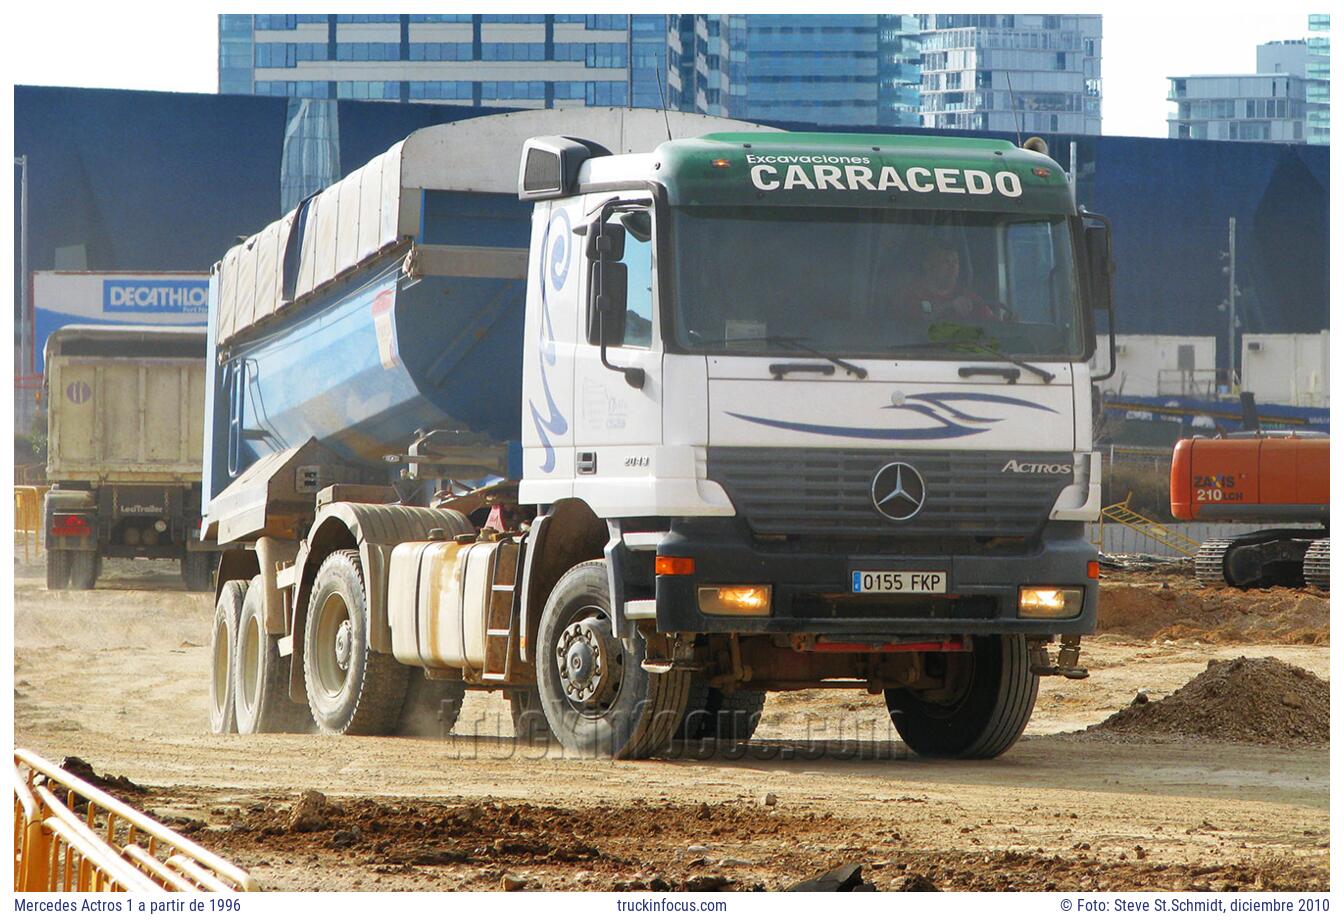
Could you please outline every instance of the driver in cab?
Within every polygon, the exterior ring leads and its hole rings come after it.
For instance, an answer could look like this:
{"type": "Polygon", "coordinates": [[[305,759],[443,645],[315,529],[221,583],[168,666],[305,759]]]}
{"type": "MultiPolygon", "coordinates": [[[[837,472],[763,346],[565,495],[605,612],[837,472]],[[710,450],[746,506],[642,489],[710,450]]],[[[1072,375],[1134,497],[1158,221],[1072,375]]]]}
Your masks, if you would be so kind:
{"type": "Polygon", "coordinates": [[[905,295],[898,305],[898,314],[904,320],[919,322],[955,322],[959,323],[1004,322],[1011,317],[1003,305],[985,300],[969,288],[961,285],[961,260],[958,248],[950,242],[935,242],[923,251],[918,261],[913,282],[906,290],[905,295]]]}

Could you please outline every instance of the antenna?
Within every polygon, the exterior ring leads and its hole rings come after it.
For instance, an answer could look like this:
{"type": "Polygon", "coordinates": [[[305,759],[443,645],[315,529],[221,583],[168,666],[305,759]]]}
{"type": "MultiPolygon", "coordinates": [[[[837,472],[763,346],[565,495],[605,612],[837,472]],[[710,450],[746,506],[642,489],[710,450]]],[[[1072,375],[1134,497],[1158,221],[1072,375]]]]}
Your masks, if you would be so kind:
{"type": "MultiPolygon", "coordinates": [[[[662,109],[668,141],[672,141],[672,134],[668,117],[668,112],[666,98],[664,94],[660,73],[660,69],[656,68],[654,71],[657,82],[662,109]]],[[[667,61],[665,57],[664,63],[667,61]]]]}
{"type": "Polygon", "coordinates": [[[1011,76],[1009,71],[1005,70],[1004,73],[1007,83],[1010,100],[1010,108],[1013,114],[1018,146],[1022,145],[1021,131],[1021,127],[1018,119],[1018,115],[1015,98],[1011,84],[1011,76]]]}

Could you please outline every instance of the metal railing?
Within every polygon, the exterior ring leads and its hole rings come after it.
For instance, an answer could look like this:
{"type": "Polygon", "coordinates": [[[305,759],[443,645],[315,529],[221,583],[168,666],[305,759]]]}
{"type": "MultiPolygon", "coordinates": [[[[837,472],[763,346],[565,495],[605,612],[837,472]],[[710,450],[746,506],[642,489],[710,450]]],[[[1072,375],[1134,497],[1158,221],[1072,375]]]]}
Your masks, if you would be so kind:
{"type": "Polygon", "coordinates": [[[43,499],[49,486],[14,486],[14,530],[17,545],[21,534],[25,561],[30,561],[30,543],[33,556],[40,553],[43,521],[42,512],[43,499]]]}
{"type": "Polygon", "coordinates": [[[15,749],[14,887],[16,891],[115,891],[140,893],[256,891],[260,887],[248,873],[94,786],[27,750],[15,749]]]}
{"type": "MultiPolygon", "coordinates": [[[[1131,493],[1123,501],[1104,507],[1101,512],[1102,522],[1109,520],[1131,529],[1187,558],[1194,557],[1199,551],[1200,543],[1177,530],[1157,522],[1130,508],[1131,493]]],[[[1104,535],[1104,528],[1099,528],[1100,533],[1104,535]]]]}

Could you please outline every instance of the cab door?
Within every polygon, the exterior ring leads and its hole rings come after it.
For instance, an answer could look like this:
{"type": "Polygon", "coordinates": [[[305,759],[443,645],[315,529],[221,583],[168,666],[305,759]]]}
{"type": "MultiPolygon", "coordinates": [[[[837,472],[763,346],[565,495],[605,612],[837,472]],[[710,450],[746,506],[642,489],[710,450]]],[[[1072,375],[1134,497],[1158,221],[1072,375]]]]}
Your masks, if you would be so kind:
{"type": "Polygon", "coordinates": [[[659,328],[655,227],[651,208],[637,205],[648,200],[647,193],[590,194],[584,202],[589,221],[595,220],[609,202],[630,202],[630,209],[613,212],[606,223],[620,225],[624,241],[617,260],[626,267],[625,318],[617,342],[606,347],[607,364],[617,367],[643,371],[643,385],[637,388],[628,381],[626,375],[603,364],[592,297],[596,263],[587,256],[587,241],[592,229],[585,236],[585,268],[579,305],[579,334],[575,357],[574,438],[576,457],[575,496],[616,480],[652,480],[654,450],[662,441],[662,340],[659,328]]]}

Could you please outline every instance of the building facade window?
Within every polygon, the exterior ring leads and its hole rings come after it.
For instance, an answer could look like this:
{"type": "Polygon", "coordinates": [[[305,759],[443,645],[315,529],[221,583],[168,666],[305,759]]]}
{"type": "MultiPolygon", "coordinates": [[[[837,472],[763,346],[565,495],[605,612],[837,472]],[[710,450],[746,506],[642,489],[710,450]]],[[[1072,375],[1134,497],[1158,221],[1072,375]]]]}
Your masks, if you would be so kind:
{"type": "Polygon", "coordinates": [[[470,101],[473,97],[473,90],[471,81],[410,81],[409,86],[409,98],[416,101],[431,100],[465,100],[470,101]]]}
{"type": "Polygon", "coordinates": [[[481,59],[487,61],[541,61],[545,59],[545,47],[543,43],[535,42],[484,42],[481,46],[481,59]]]}
{"type": "Polygon", "coordinates": [[[472,42],[410,42],[408,52],[408,58],[412,61],[463,61],[472,59],[472,42]]]}
{"type": "Polygon", "coordinates": [[[346,42],[336,44],[336,61],[395,61],[400,59],[400,44],[395,42],[346,42]]]}
{"type": "Polygon", "coordinates": [[[586,28],[590,30],[625,30],[628,26],[628,17],[624,15],[588,15],[582,18],[585,22],[586,28]]]}

